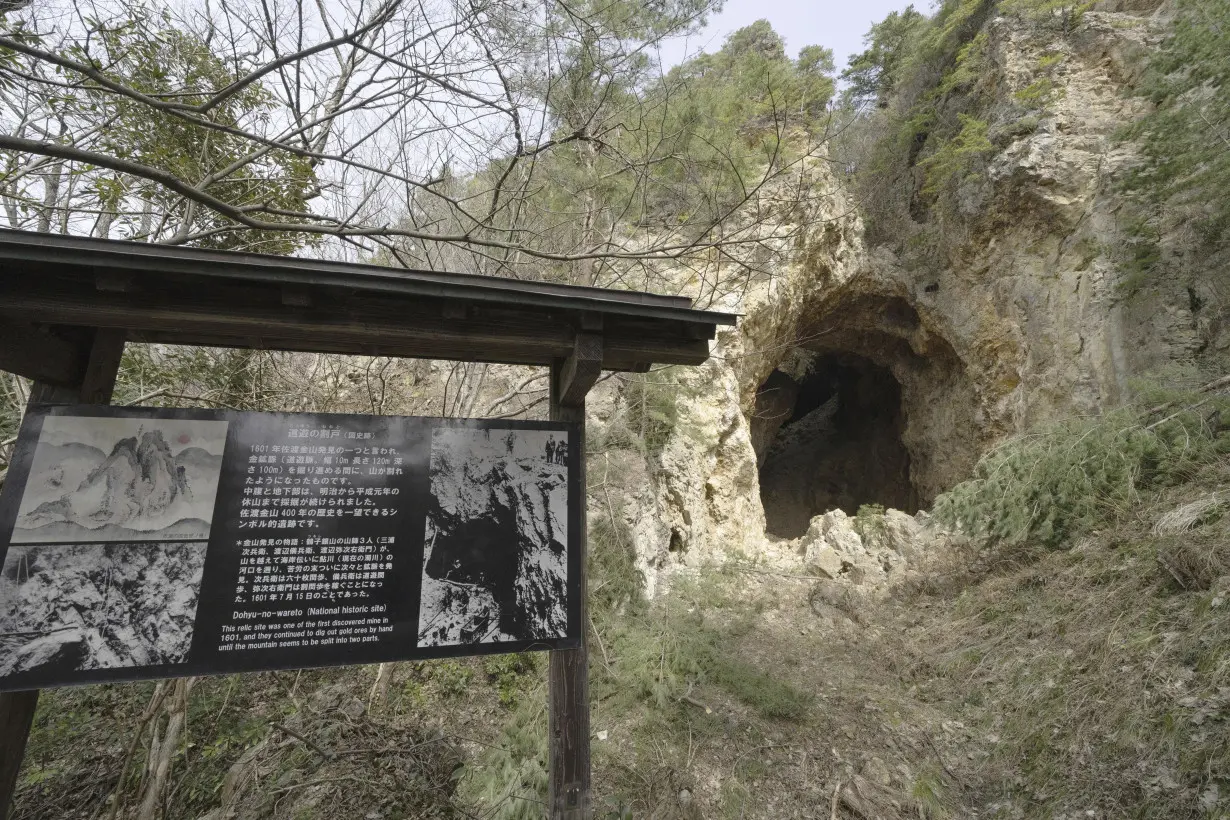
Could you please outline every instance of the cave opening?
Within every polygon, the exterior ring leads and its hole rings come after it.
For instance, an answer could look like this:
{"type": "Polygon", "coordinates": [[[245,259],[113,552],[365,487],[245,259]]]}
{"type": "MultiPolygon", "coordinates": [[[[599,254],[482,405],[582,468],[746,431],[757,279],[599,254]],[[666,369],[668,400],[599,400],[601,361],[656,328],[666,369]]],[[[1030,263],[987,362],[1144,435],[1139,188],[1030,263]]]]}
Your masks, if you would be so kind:
{"type": "Polygon", "coordinates": [[[497,604],[500,629],[510,635],[524,635],[524,621],[530,615],[518,606],[516,584],[519,575],[518,556],[522,550],[509,544],[508,532],[519,532],[514,510],[506,506],[494,504],[487,515],[455,521],[454,526],[436,531],[431,539],[430,551],[425,568],[426,574],[432,578],[457,584],[477,586],[489,592],[497,604]]]}
{"type": "Polygon", "coordinates": [[[911,482],[910,454],[902,438],[905,426],[901,384],[887,368],[850,351],[819,352],[804,375],[797,379],[780,370],[773,371],[758,391],[752,437],[759,464],[761,498],[769,534],[784,538],[797,538],[806,532],[811,518],[836,508],[854,516],[862,505],[876,504],[913,513],[918,509],[918,494],[911,482]]]}

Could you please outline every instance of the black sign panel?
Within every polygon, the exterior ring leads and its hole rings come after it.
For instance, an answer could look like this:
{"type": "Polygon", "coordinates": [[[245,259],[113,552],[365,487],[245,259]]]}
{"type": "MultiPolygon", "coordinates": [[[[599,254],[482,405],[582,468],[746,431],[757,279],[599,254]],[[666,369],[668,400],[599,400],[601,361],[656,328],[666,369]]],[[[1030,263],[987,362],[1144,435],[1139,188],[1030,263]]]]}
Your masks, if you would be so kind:
{"type": "Polygon", "coordinates": [[[200,410],[44,406],[26,415],[0,502],[0,534],[4,548],[0,585],[0,691],[71,684],[573,647],[580,645],[580,556],[575,544],[584,524],[578,477],[579,427],[573,424],[349,415],[254,413],[200,410]]]}

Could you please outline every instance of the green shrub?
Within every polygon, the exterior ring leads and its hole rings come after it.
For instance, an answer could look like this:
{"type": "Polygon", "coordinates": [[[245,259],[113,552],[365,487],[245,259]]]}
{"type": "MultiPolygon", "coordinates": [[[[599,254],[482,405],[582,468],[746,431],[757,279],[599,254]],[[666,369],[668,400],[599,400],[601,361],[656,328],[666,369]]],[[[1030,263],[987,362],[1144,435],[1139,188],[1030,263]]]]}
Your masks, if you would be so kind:
{"type": "Polygon", "coordinates": [[[806,717],[812,703],[812,694],[801,691],[760,666],[742,659],[734,645],[748,627],[742,622],[720,624],[706,618],[705,612],[721,608],[724,602],[713,578],[677,586],[663,606],[621,619],[605,634],[610,655],[616,659],[608,677],[599,681],[599,688],[611,690],[612,695],[644,703],[655,709],[668,712],[676,709],[681,698],[696,687],[713,686],[752,708],[763,718],[779,720],[800,720],[806,717]]]}
{"type": "Polygon", "coordinates": [[[626,406],[627,428],[637,439],[648,457],[660,455],[677,423],[679,415],[678,400],[679,385],[670,380],[666,373],[658,372],[635,376],[627,382],[624,392],[626,406]]]}
{"type": "Polygon", "coordinates": [[[473,681],[475,674],[474,669],[457,661],[449,660],[426,661],[416,664],[416,670],[428,681],[434,684],[440,695],[446,698],[456,698],[464,695],[473,681]]]}
{"type": "Polygon", "coordinates": [[[610,513],[590,517],[588,550],[589,580],[588,603],[596,618],[602,619],[619,608],[630,605],[635,608],[643,602],[644,575],[637,566],[632,532],[620,518],[612,519],[610,513]]]}
{"type": "Polygon", "coordinates": [[[528,652],[518,654],[503,654],[487,656],[482,661],[483,670],[488,680],[496,686],[501,704],[512,707],[518,702],[526,687],[526,681],[534,676],[539,668],[536,655],[528,652]]]}
{"type": "Polygon", "coordinates": [[[860,506],[853,521],[853,526],[864,540],[878,538],[886,532],[886,523],[884,518],[885,508],[882,504],[865,504],[860,506]]]}
{"type": "Polygon", "coordinates": [[[537,820],[543,817],[548,785],[547,760],[547,716],[545,712],[546,694],[539,687],[531,697],[526,697],[501,730],[498,740],[485,748],[474,763],[465,766],[458,786],[462,800],[479,806],[481,816],[490,820],[537,820]]]}
{"type": "Polygon", "coordinates": [[[1230,453],[1230,436],[1212,429],[1206,421],[1207,405],[1149,424],[1142,412],[1128,407],[1099,417],[1071,419],[1010,440],[986,455],[978,464],[975,477],[936,499],[935,513],[938,519],[970,534],[1008,543],[1032,540],[1052,548],[1081,533],[1113,521],[1138,501],[1141,492],[1187,479],[1201,466],[1230,453]]]}
{"type": "Polygon", "coordinates": [[[1030,109],[1040,109],[1045,107],[1055,98],[1057,91],[1057,87],[1054,81],[1046,76],[1035,81],[1025,88],[1018,91],[1014,94],[1015,100],[1023,106],[1030,109]]]}
{"type": "Polygon", "coordinates": [[[958,114],[961,129],[953,138],[940,144],[936,151],[920,163],[926,174],[926,180],[922,190],[924,194],[937,195],[975,175],[982,159],[994,149],[987,135],[989,123],[966,114],[958,114]]]}
{"type": "Polygon", "coordinates": [[[1001,11],[1010,14],[1016,14],[1032,22],[1055,25],[1065,32],[1071,32],[1081,21],[1085,13],[1092,9],[1095,3],[1090,0],[1083,0],[1079,3],[1072,0],[1006,0],[1001,5],[1001,11]]]}
{"type": "Polygon", "coordinates": [[[1230,239],[1230,201],[1222,194],[1230,184],[1230,152],[1226,148],[1227,125],[1230,121],[1230,96],[1226,92],[1230,78],[1230,0],[1177,0],[1168,39],[1150,55],[1148,70],[1141,89],[1154,105],[1149,113],[1126,130],[1123,136],[1139,140],[1144,162],[1123,180],[1126,188],[1140,194],[1148,203],[1163,204],[1190,217],[1203,244],[1211,249],[1224,248],[1230,239]]]}

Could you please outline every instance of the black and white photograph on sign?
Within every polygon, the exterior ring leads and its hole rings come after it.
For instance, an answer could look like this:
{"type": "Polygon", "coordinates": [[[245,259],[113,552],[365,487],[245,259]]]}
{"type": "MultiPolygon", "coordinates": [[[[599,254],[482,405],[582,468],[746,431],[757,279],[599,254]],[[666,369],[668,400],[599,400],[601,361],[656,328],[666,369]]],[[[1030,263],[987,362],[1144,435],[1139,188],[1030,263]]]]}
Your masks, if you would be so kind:
{"type": "Polygon", "coordinates": [[[136,543],[14,545],[9,548],[0,577],[0,677],[35,670],[50,673],[174,664],[186,661],[191,643],[207,544],[202,542],[174,543],[140,542],[136,543]]]}
{"type": "Polygon", "coordinates": [[[420,598],[418,646],[423,647],[563,638],[567,633],[567,567],[568,435],[564,432],[520,429],[445,428],[433,430],[430,458],[430,486],[420,598]]]}
{"type": "Polygon", "coordinates": [[[64,543],[114,541],[158,541],[208,539],[228,422],[213,420],[48,416],[43,423],[19,509],[11,543],[64,543]]]}

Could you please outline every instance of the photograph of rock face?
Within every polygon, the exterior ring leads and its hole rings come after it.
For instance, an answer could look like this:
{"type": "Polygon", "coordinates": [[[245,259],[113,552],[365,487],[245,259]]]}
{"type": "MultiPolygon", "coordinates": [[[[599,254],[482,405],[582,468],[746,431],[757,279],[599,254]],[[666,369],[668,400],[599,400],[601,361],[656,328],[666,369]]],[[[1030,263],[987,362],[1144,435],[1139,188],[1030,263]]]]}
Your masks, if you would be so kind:
{"type": "Polygon", "coordinates": [[[49,416],[45,418],[18,513],[11,543],[58,543],[150,540],[155,541],[208,539],[227,430],[226,421],[49,416]]]}
{"type": "Polygon", "coordinates": [[[141,543],[13,545],[9,548],[0,577],[0,677],[33,670],[62,673],[77,670],[107,669],[181,663],[188,658],[207,545],[203,543],[141,543]]]}
{"type": "Polygon", "coordinates": [[[499,429],[440,428],[433,432],[430,461],[430,494],[420,600],[418,645],[422,647],[562,638],[567,634],[567,563],[568,445],[566,432],[499,429]]]}

